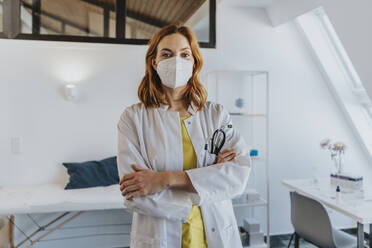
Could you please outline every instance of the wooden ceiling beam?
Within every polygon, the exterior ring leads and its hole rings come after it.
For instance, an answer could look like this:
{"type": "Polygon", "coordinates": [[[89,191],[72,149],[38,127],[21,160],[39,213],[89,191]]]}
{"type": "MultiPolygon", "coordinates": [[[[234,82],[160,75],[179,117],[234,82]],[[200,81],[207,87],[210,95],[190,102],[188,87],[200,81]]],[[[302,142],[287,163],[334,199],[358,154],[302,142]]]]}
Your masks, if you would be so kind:
{"type": "MultiPolygon", "coordinates": [[[[127,9],[126,14],[126,16],[131,18],[142,22],[153,26],[160,27],[160,28],[169,24],[170,23],[165,22],[155,18],[137,13],[133,11],[127,9]]],[[[116,10],[114,5],[105,3],[98,0],[82,0],[80,1],[84,2],[103,8],[107,8],[111,11],[115,12],[116,10]]]]}
{"type": "Polygon", "coordinates": [[[158,27],[160,28],[165,26],[169,24],[169,23],[161,21],[162,20],[154,19],[154,18],[130,11],[127,11],[127,16],[131,18],[142,22],[153,26],[158,27]]]}

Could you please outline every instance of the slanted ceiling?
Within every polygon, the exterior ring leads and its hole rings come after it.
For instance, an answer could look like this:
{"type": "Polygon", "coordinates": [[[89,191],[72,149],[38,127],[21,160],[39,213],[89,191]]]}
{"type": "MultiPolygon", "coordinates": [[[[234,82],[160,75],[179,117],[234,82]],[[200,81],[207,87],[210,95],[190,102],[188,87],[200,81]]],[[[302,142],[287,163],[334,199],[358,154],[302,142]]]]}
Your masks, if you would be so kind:
{"type": "Polygon", "coordinates": [[[274,26],[277,26],[288,21],[292,20],[296,17],[320,6],[324,8],[339,37],[359,76],[371,99],[372,99],[372,73],[370,60],[372,52],[372,34],[371,29],[372,17],[371,13],[372,7],[372,1],[360,1],[340,0],[336,1],[322,0],[274,0],[271,5],[266,8],[268,14],[274,26]]]}

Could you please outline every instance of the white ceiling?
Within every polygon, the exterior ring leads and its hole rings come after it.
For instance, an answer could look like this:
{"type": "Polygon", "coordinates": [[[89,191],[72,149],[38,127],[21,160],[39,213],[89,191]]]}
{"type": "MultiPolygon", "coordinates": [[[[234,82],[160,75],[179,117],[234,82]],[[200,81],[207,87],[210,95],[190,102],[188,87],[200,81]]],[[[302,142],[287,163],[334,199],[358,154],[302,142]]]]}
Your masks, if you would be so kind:
{"type": "Polygon", "coordinates": [[[270,5],[271,3],[275,1],[276,0],[220,0],[217,2],[225,1],[229,1],[231,5],[235,5],[235,4],[240,6],[253,7],[266,7],[270,5]]]}

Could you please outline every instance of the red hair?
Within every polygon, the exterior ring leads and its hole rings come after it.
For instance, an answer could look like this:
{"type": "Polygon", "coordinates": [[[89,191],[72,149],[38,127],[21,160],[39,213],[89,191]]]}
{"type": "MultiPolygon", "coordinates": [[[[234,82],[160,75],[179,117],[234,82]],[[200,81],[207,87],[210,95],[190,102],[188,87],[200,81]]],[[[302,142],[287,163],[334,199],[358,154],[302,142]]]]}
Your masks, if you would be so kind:
{"type": "Polygon", "coordinates": [[[194,66],[193,73],[182,93],[184,99],[187,104],[193,102],[200,112],[203,107],[207,98],[207,92],[201,83],[199,77],[203,64],[203,60],[198,43],[191,29],[186,26],[180,26],[175,24],[171,24],[162,28],[152,38],[149,43],[149,47],[146,54],[146,70],[138,89],[138,96],[141,102],[147,107],[160,107],[160,103],[168,104],[166,97],[161,84],[161,80],[156,71],[152,65],[152,60],[156,58],[158,45],[163,38],[168,35],[179,33],[186,37],[189,42],[194,59],[194,66]]]}

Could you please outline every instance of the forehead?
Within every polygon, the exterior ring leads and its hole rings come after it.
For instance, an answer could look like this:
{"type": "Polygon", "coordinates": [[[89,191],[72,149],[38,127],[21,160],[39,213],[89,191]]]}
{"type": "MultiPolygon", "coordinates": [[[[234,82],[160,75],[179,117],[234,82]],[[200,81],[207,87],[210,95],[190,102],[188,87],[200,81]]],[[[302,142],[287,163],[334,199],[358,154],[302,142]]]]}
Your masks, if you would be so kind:
{"type": "Polygon", "coordinates": [[[186,47],[190,49],[190,45],[187,38],[181,34],[177,33],[173,33],[175,34],[168,35],[166,36],[159,42],[157,50],[160,51],[164,48],[167,48],[173,51],[177,51],[182,49],[186,47]]]}

